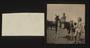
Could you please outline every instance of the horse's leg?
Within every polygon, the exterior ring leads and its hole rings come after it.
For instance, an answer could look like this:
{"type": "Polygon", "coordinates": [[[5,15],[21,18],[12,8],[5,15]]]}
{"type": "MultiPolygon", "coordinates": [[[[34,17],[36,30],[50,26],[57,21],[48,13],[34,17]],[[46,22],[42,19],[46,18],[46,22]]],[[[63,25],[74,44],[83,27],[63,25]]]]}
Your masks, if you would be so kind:
{"type": "Polygon", "coordinates": [[[75,36],[74,39],[74,43],[76,43],[76,40],[77,36],[75,36]]]}
{"type": "Polygon", "coordinates": [[[52,26],[50,24],[50,28],[52,31],[52,26]]]}
{"type": "Polygon", "coordinates": [[[61,28],[61,24],[59,24],[59,28],[61,28]]]}
{"type": "Polygon", "coordinates": [[[70,34],[70,29],[68,29],[68,34],[70,34]]]}

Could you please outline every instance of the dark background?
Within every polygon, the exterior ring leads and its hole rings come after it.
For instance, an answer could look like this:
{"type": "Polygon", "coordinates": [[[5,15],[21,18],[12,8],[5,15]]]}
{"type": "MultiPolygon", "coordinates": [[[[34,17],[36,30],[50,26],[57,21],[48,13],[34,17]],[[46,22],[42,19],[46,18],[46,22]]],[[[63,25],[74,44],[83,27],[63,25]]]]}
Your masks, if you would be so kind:
{"type": "MultiPolygon", "coordinates": [[[[86,48],[84,47],[90,48],[89,45],[90,44],[89,41],[90,40],[89,35],[90,34],[89,31],[90,31],[89,28],[89,0],[0,0],[0,48],[4,47],[3,48],[5,47],[10,48],[86,48]],[[57,4],[55,3],[61,4],[65,4],[63,3],[68,4],[72,4],[70,3],[78,4],[76,3],[81,4],[86,4],[86,16],[85,14],[86,18],[86,44],[77,45],[71,44],[56,44],[58,45],[52,44],[47,44],[46,41],[46,26],[45,29],[45,36],[9,36],[3,37],[1,36],[2,28],[2,13],[11,13],[26,12],[33,12],[37,13],[38,12],[45,13],[45,21],[46,19],[47,15],[46,17],[47,11],[47,4],[49,4],[50,3],[54,3],[57,4]]],[[[46,20],[45,22],[45,27],[46,25],[46,20]]]]}

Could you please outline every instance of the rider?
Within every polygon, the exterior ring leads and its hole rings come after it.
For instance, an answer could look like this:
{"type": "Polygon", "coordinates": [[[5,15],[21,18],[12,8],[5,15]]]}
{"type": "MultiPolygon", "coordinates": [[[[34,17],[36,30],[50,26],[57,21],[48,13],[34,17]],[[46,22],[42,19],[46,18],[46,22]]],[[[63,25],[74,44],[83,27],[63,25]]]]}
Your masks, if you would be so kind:
{"type": "Polygon", "coordinates": [[[64,12],[63,15],[61,18],[61,26],[64,25],[63,29],[64,28],[65,28],[66,16],[64,12]]]}

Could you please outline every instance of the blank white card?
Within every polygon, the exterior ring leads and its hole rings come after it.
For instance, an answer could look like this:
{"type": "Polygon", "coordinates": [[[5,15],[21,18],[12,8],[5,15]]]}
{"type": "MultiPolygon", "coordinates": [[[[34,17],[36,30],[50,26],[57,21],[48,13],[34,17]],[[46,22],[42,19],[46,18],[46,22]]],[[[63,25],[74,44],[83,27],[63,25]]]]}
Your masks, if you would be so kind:
{"type": "Polygon", "coordinates": [[[2,14],[2,36],[44,36],[44,13],[5,13],[7,14],[2,14]]]}

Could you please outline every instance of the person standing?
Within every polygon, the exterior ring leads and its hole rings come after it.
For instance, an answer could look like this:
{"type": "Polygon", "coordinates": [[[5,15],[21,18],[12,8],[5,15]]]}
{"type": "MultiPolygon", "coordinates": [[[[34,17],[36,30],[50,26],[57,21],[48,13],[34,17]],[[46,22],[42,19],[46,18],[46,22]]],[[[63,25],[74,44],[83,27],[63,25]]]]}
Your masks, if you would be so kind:
{"type": "Polygon", "coordinates": [[[65,28],[66,16],[64,12],[63,15],[61,18],[61,24],[62,28],[65,28]]]}
{"type": "Polygon", "coordinates": [[[77,43],[78,41],[78,44],[81,36],[82,31],[83,33],[83,28],[84,28],[82,24],[82,20],[79,16],[78,21],[77,27],[75,31],[75,36],[74,34],[75,38],[75,43],[77,43]]]}
{"type": "Polygon", "coordinates": [[[60,16],[56,15],[55,20],[55,30],[57,34],[58,25],[59,17],[60,16]]]}

